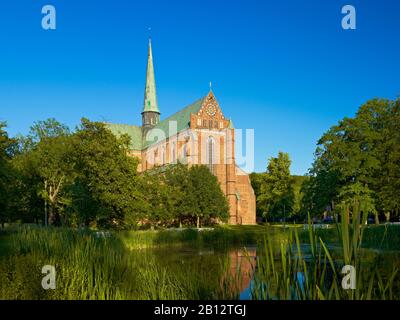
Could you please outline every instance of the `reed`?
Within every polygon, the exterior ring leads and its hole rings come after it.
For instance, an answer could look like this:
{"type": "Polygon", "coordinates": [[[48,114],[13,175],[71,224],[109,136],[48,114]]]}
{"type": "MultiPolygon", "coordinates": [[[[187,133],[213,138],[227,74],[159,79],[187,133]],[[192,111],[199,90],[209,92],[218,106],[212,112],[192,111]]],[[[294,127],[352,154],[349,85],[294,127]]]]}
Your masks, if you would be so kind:
{"type": "Polygon", "coordinates": [[[340,243],[339,247],[331,248],[317,235],[309,217],[308,240],[309,245],[305,247],[300,241],[297,229],[292,229],[287,240],[276,244],[267,234],[260,248],[261,252],[258,257],[257,264],[257,270],[254,270],[254,284],[252,292],[253,299],[315,300],[348,299],[364,300],[362,299],[400,299],[399,291],[396,287],[398,269],[395,267],[389,271],[378,268],[380,256],[376,255],[372,261],[365,261],[362,251],[362,245],[365,228],[366,215],[362,214],[360,208],[356,206],[351,209],[348,208],[342,212],[340,222],[337,222],[337,235],[340,243]],[[356,271],[356,289],[343,289],[341,269],[345,265],[354,266],[356,271]]]}
{"type": "Polygon", "coordinates": [[[400,299],[400,292],[397,269],[391,267],[397,265],[398,259],[386,264],[380,252],[372,253],[364,248],[371,246],[379,249],[392,248],[391,242],[399,238],[399,226],[373,227],[367,226],[359,208],[355,207],[344,211],[335,228],[324,230],[313,229],[310,217],[308,229],[296,228],[282,228],[271,226],[239,227],[223,226],[208,230],[198,231],[194,229],[99,233],[89,230],[80,230],[31,226],[16,227],[0,231],[1,248],[0,261],[0,299],[237,299],[242,289],[246,271],[242,270],[240,265],[234,265],[226,249],[258,243],[257,260],[249,256],[252,268],[247,278],[252,277],[251,294],[253,299],[284,299],[307,300],[338,299],[400,299]],[[43,290],[41,286],[41,267],[48,264],[55,265],[57,273],[57,290],[43,290]],[[344,290],[341,285],[342,277],[341,270],[344,265],[353,265],[356,269],[356,290],[344,290]],[[172,254],[176,245],[199,252],[189,259],[182,259],[172,254]],[[223,249],[224,254],[213,254],[217,249],[223,249]],[[210,250],[211,254],[199,254],[210,250]]]}
{"type": "Polygon", "coordinates": [[[174,263],[160,263],[161,258],[155,256],[154,251],[144,250],[128,250],[120,239],[112,234],[105,237],[97,237],[95,233],[88,230],[77,231],[68,229],[24,227],[11,235],[12,254],[0,259],[0,299],[146,299],[209,299],[223,297],[234,298],[230,293],[224,292],[223,287],[228,287],[227,280],[220,284],[220,280],[225,270],[226,261],[207,261],[211,269],[205,269],[200,257],[189,265],[174,263]],[[43,290],[41,286],[42,275],[41,270],[42,266],[47,264],[54,265],[57,271],[56,282],[57,290],[43,290]]]}

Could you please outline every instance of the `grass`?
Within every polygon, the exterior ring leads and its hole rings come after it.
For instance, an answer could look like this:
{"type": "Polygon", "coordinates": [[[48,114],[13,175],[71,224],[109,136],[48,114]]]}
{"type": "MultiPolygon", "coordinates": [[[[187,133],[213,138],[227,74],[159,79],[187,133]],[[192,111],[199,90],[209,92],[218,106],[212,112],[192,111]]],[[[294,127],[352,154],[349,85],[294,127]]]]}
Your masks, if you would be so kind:
{"type": "Polygon", "coordinates": [[[198,231],[193,229],[175,230],[141,231],[110,233],[103,237],[90,230],[78,230],[29,226],[10,227],[0,231],[0,299],[238,299],[245,271],[227,254],[229,248],[257,245],[257,263],[250,272],[253,279],[252,299],[400,299],[399,281],[396,266],[399,262],[398,257],[388,260],[384,250],[399,250],[400,226],[364,226],[359,215],[355,210],[348,224],[342,218],[342,223],[330,229],[303,229],[302,225],[279,226],[271,225],[247,226],[222,226],[209,230],[198,231]],[[341,267],[346,264],[355,265],[357,272],[357,289],[348,291],[341,288],[341,267]],[[43,290],[40,284],[42,279],[41,268],[45,264],[55,265],[57,273],[57,290],[43,290]],[[190,259],[176,254],[180,249],[189,250],[190,259]],[[379,252],[373,252],[365,248],[376,248],[379,252]],[[208,251],[212,254],[199,254],[208,251]]]}
{"type": "Polygon", "coordinates": [[[133,249],[139,249],[170,246],[185,246],[189,245],[195,247],[209,247],[226,248],[234,246],[243,246],[257,243],[261,239],[263,235],[273,230],[266,226],[226,226],[217,226],[210,230],[199,231],[195,229],[181,229],[148,231],[133,231],[119,232],[117,236],[121,239],[128,248],[133,249]]]}
{"type": "MultiPolygon", "coordinates": [[[[400,225],[391,225],[386,224],[382,225],[368,225],[363,227],[363,235],[362,248],[365,248],[381,250],[400,250],[400,225]]],[[[320,238],[326,243],[332,244],[340,246],[341,242],[337,229],[334,225],[330,228],[324,229],[316,229],[315,233],[318,238],[320,238]]],[[[309,242],[309,236],[307,232],[299,232],[300,242],[309,242]]]]}
{"type": "Polygon", "coordinates": [[[229,263],[226,259],[210,259],[206,262],[209,268],[204,267],[203,257],[199,257],[189,265],[173,263],[166,263],[160,264],[160,257],[156,257],[153,252],[140,250],[127,250],[123,243],[117,238],[113,236],[102,238],[98,238],[93,232],[62,229],[25,227],[12,234],[11,239],[13,249],[12,254],[0,260],[0,299],[201,299],[234,298],[222,288],[229,287],[230,277],[225,277],[223,282],[219,282],[229,263]],[[55,265],[57,273],[57,290],[43,290],[40,284],[43,276],[40,271],[43,265],[55,265]]]}
{"type": "MultiPolygon", "coordinates": [[[[378,299],[383,300],[387,299],[396,300],[400,299],[400,289],[398,283],[398,269],[395,264],[387,265],[380,264],[383,255],[376,255],[368,260],[363,253],[363,243],[365,231],[369,230],[369,234],[367,244],[382,238],[381,244],[385,242],[389,233],[385,232],[385,237],[381,238],[376,229],[368,229],[365,225],[366,215],[362,216],[356,207],[352,211],[348,210],[342,213],[341,222],[337,224],[337,235],[334,239],[341,246],[336,250],[329,249],[322,237],[318,236],[320,232],[311,227],[308,228],[308,236],[309,250],[305,252],[296,229],[290,231],[289,237],[278,246],[274,246],[270,237],[267,234],[257,260],[257,270],[254,270],[254,284],[252,292],[253,299],[314,300],[365,300],[378,299]],[[342,288],[342,277],[341,270],[344,265],[351,265],[356,269],[355,288],[349,289],[342,288]]],[[[327,235],[324,230],[321,234],[327,235]]],[[[328,236],[333,236],[330,231],[328,236]]]]}

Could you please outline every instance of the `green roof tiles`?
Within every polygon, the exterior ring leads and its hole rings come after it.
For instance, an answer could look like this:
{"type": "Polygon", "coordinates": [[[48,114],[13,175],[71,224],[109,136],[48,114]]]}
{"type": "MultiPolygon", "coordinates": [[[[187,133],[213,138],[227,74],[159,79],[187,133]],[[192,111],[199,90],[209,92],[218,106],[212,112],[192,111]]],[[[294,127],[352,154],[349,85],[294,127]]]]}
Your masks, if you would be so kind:
{"type": "Polygon", "coordinates": [[[115,135],[118,137],[124,134],[126,134],[131,138],[130,147],[134,150],[142,150],[142,132],[141,127],[137,126],[130,125],[124,124],[119,124],[105,123],[106,127],[115,135]]]}
{"type": "MultiPolygon", "coordinates": [[[[197,113],[200,109],[205,98],[200,99],[176,113],[165,119],[156,125],[153,129],[158,129],[164,132],[166,138],[172,137],[175,133],[180,132],[190,127],[190,114],[197,113]],[[171,133],[169,129],[170,127],[170,123],[176,120],[176,126],[177,130],[174,133],[174,126],[175,125],[171,124],[171,133]]],[[[159,141],[143,141],[143,148],[146,148],[159,141]]]]}
{"type": "MultiPolygon", "coordinates": [[[[161,130],[165,134],[165,138],[169,138],[175,134],[189,128],[190,126],[190,115],[197,113],[200,109],[205,98],[204,97],[189,105],[183,109],[160,122],[154,128],[150,130],[157,129],[161,130]],[[174,126],[173,121],[177,122],[176,123],[176,133],[174,130],[174,126]],[[170,130],[170,122],[171,124],[171,133],[170,130]]],[[[131,146],[132,150],[143,150],[154,144],[163,140],[158,141],[157,138],[153,141],[144,141],[142,135],[142,131],[140,126],[129,125],[125,124],[119,124],[105,123],[106,127],[117,136],[121,136],[123,134],[127,134],[131,139],[131,146]]]]}

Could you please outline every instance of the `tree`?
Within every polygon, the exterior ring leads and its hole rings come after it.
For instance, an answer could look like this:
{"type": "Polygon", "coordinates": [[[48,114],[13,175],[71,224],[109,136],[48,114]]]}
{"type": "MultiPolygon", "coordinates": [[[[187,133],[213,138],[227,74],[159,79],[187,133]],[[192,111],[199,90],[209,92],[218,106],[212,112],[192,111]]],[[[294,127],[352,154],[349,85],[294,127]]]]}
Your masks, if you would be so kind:
{"type": "Polygon", "coordinates": [[[270,158],[267,168],[265,182],[261,184],[260,191],[257,201],[264,209],[268,216],[272,218],[286,218],[287,215],[292,213],[294,197],[293,188],[293,180],[290,173],[290,168],[291,162],[288,154],[280,151],[277,158],[270,158]]]}
{"type": "Polygon", "coordinates": [[[263,197],[260,197],[262,185],[266,184],[266,173],[256,173],[254,172],[250,174],[250,181],[256,197],[256,214],[258,217],[262,217],[263,215],[267,210],[265,206],[265,201],[263,201],[263,197]]]}
{"type": "Polygon", "coordinates": [[[15,146],[15,140],[10,138],[5,130],[6,124],[5,122],[0,122],[0,222],[3,227],[5,222],[10,219],[9,200],[11,192],[10,185],[12,184],[14,177],[14,173],[10,164],[11,159],[13,154],[13,150],[15,146]]]}
{"type": "Polygon", "coordinates": [[[219,219],[223,221],[226,221],[228,217],[229,208],[227,200],[221,189],[221,188],[216,176],[212,174],[207,166],[203,165],[190,166],[189,173],[189,180],[192,186],[186,192],[186,197],[190,199],[189,203],[194,203],[194,207],[192,209],[192,213],[196,218],[196,225],[198,229],[201,222],[208,221],[211,219],[219,219]]]}
{"type": "Polygon", "coordinates": [[[90,216],[85,216],[86,224],[91,220],[101,227],[122,228],[126,228],[125,219],[128,218],[130,225],[138,222],[141,218],[142,209],[145,205],[143,195],[139,188],[140,184],[138,179],[137,168],[138,163],[137,159],[128,156],[129,137],[123,136],[118,138],[109,131],[103,123],[96,122],[92,122],[86,119],[82,119],[81,124],[74,135],[74,144],[73,159],[77,176],[75,186],[76,187],[78,183],[85,187],[85,197],[81,199],[97,206],[97,210],[94,210],[90,216]]]}
{"type": "Polygon", "coordinates": [[[399,151],[400,137],[399,131],[400,115],[400,100],[393,101],[384,99],[375,99],[369,101],[360,107],[354,118],[345,118],[326,132],[318,142],[314,164],[310,171],[311,181],[307,188],[309,193],[304,199],[311,199],[318,214],[326,205],[335,208],[333,204],[339,200],[339,194],[347,187],[358,184],[368,189],[371,199],[373,199],[378,212],[399,215],[400,201],[399,185],[400,175],[399,151]]]}
{"type": "Polygon", "coordinates": [[[302,187],[309,178],[308,176],[301,176],[293,175],[292,178],[293,201],[292,214],[297,217],[295,218],[300,218],[301,216],[301,212],[303,199],[304,195],[302,187]]]}
{"type": "Polygon", "coordinates": [[[66,188],[72,184],[75,178],[75,173],[73,160],[72,156],[74,149],[71,136],[59,136],[55,137],[47,137],[42,139],[33,149],[30,155],[35,169],[42,182],[39,194],[49,204],[48,221],[49,224],[60,225],[61,221],[59,204],[61,204],[66,200],[61,197],[65,192],[66,188]]]}
{"type": "Polygon", "coordinates": [[[175,165],[171,165],[166,168],[165,175],[165,181],[169,190],[170,200],[174,204],[170,206],[171,208],[171,216],[179,222],[179,227],[182,227],[182,224],[185,220],[190,219],[193,212],[193,209],[196,205],[192,182],[189,177],[189,167],[186,165],[179,162],[175,165]]]}
{"type": "Polygon", "coordinates": [[[362,212],[368,214],[373,214],[375,217],[377,225],[379,221],[376,208],[375,207],[375,202],[372,196],[372,191],[368,187],[358,182],[353,184],[345,186],[340,190],[338,197],[339,201],[337,207],[339,210],[339,212],[345,212],[346,208],[353,207],[359,207],[362,212]]]}

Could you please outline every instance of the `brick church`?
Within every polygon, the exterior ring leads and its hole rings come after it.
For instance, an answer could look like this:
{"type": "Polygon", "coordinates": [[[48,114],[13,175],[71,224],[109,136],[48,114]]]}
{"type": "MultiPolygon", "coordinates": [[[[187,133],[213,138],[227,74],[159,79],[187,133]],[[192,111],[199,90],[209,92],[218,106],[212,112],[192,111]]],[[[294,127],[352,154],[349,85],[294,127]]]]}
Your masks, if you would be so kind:
{"type": "Polygon", "coordinates": [[[144,171],[159,166],[181,162],[190,165],[203,164],[208,166],[213,174],[217,176],[222,190],[227,197],[230,209],[229,224],[256,224],[255,195],[248,175],[236,165],[234,149],[234,129],[232,121],[225,117],[211,89],[207,95],[182,109],[176,113],[160,121],[160,112],[157,101],[151,41],[149,41],[146,83],[141,126],[107,123],[107,127],[116,135],[126,134],[131,137],[130,155],[139,158],[138,171],[144,171]]]}

